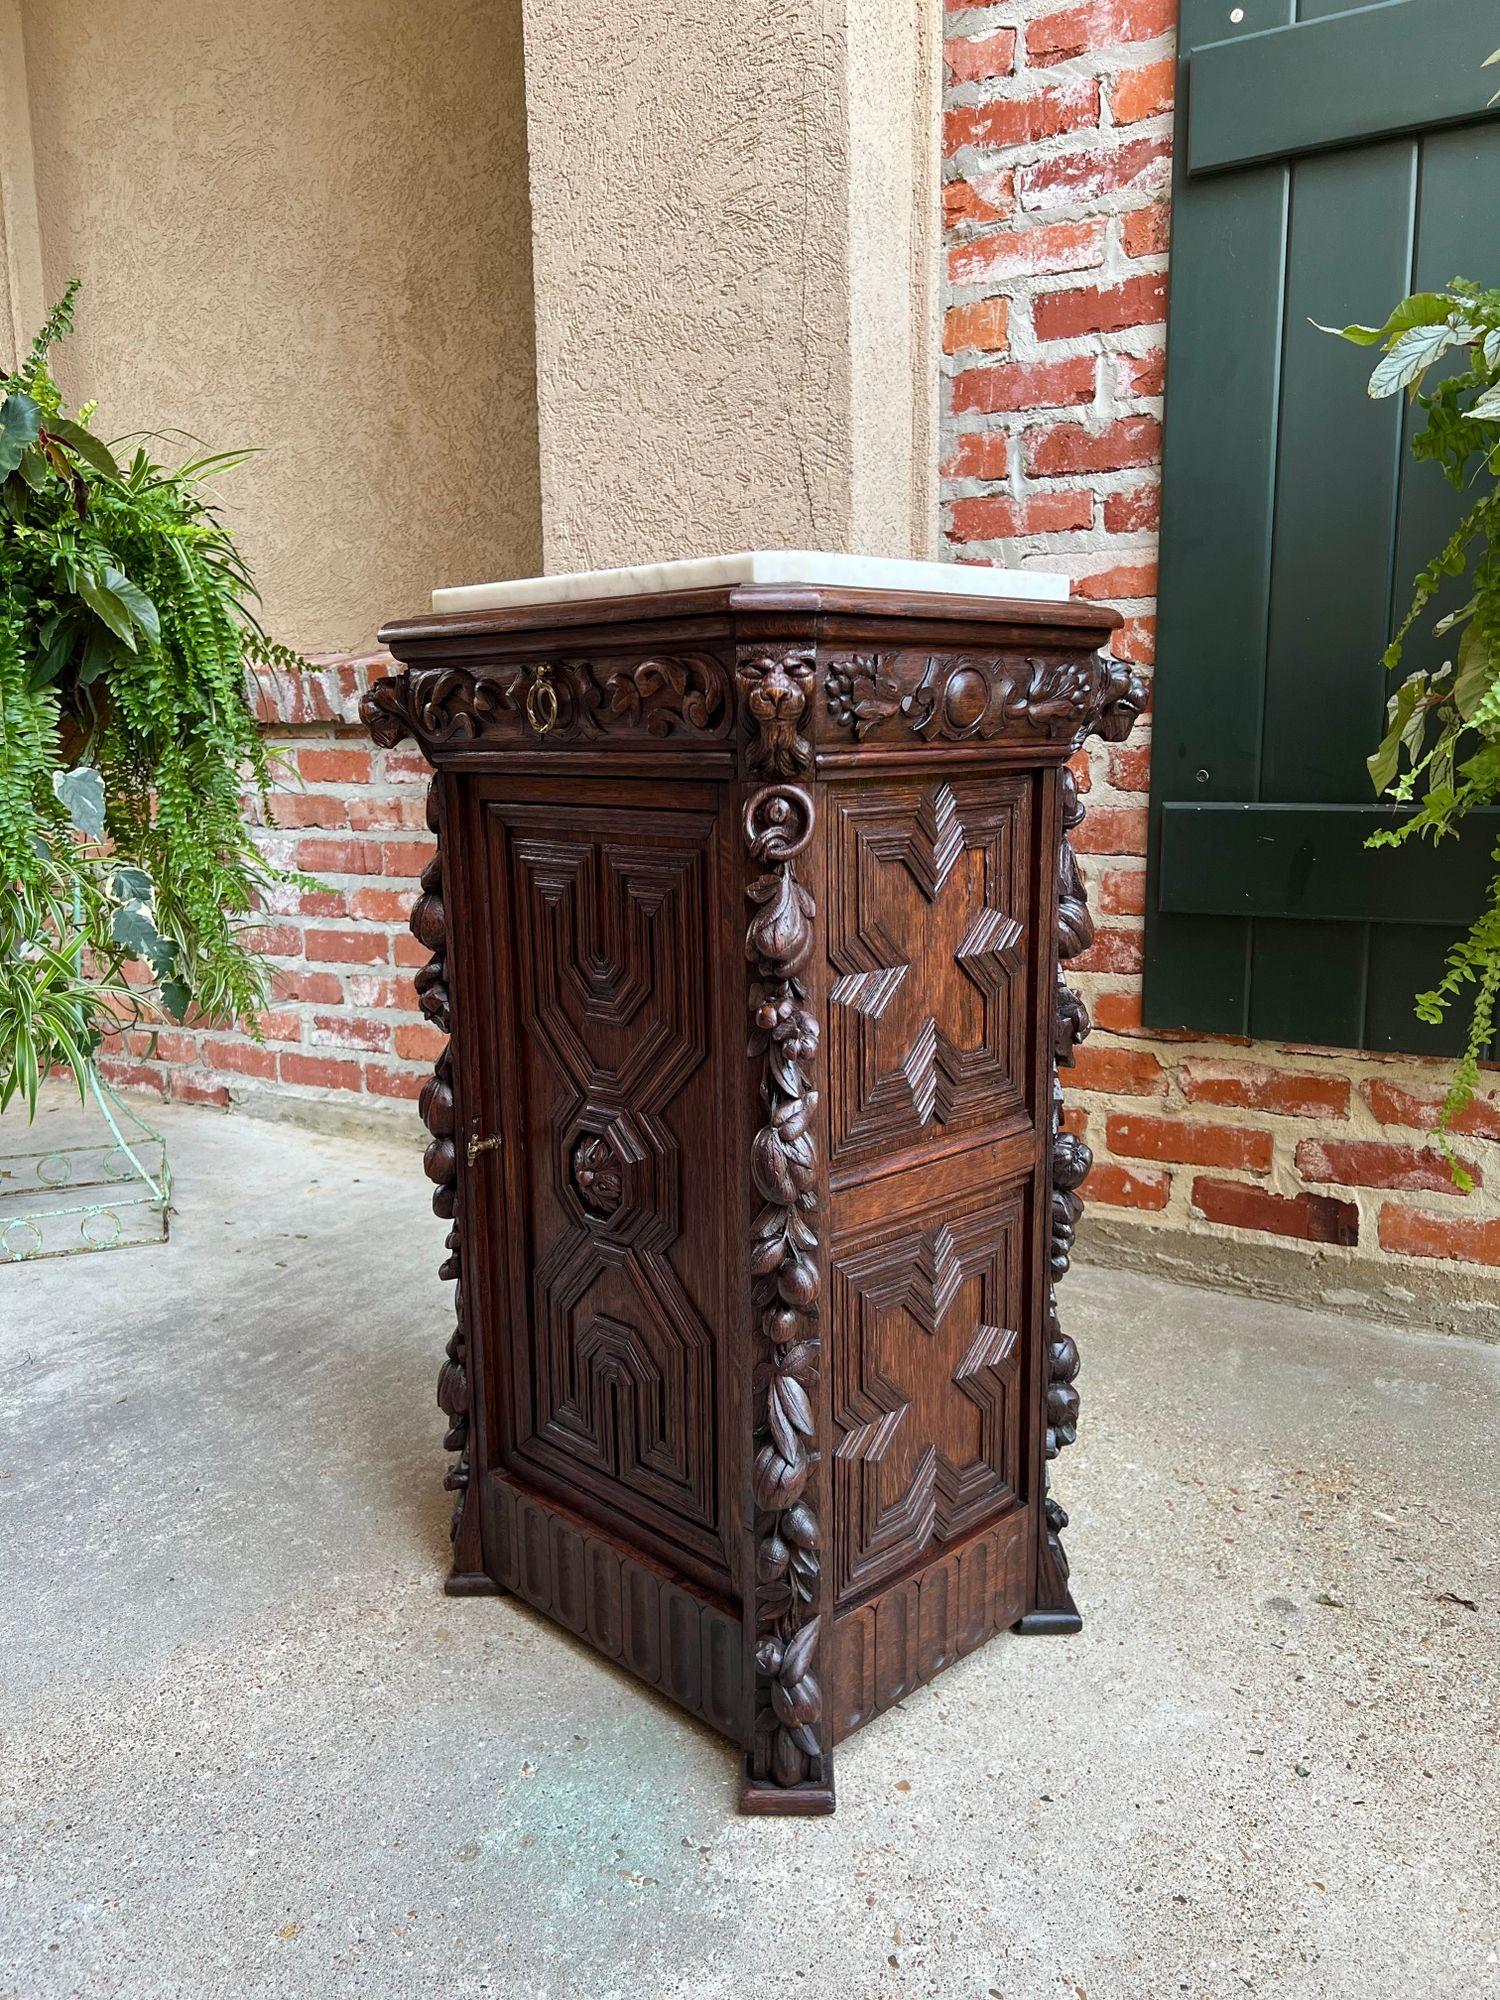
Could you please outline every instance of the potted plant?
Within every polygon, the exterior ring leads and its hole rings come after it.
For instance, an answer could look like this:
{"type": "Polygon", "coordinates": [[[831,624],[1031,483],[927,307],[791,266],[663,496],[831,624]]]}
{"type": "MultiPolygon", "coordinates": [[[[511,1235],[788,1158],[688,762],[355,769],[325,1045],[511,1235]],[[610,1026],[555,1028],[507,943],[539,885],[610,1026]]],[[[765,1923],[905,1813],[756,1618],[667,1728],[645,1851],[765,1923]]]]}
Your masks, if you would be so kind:
{"type": "MultiPolygon", "coordinates": [[[[1386,735],[1368,763],[1376,793],[1412,810],[1371,837],[1371,845],[1395,845],[1410,839],[1454,837],[1467,814],[1500,801],[1500,293],[1457,278],[1443,292],[1415,294],[1399,303],[1383,326],[1328,329],[1355,343],[1383,348],[1368,391],[1376,399],[1408,391],[1427,420],[1411,446],[1416,459],[1435,461],[1468,501],[1461,522],[1416,579],[1412,601],[1384,656],[1388,669],[1400,668],[1407,638],[1447,579],[1467,579],[1468,598],[1436,623],[1435,631],[1453,641],[1452,655],[1436,670],[1409,673],[1388,701],[1386,735]],[[1447,356],[1459,361],[1428,387],[1429,370],[1447,356]]],[[[1494,1037],[1500,1005],[1500,844],[1497,839],[1489,895],[1466,935],[1452,947],[1439,985],[1415,998],[1418,1018],[1437,1025],[1462,992],[1470,995],[1467,1041],[1440,1114],[1437,1133],[1458,1186],[1472,1183],[1448,1146],[1447,1133],[1476,1092],[1480,1061],[1494,1037]]]]}
{"type": "Polygon", "coordinates": [[[164,1017],[238,1023],[254,1034],[269,975],[247,938],[264,888],[290,879],[264,862],[246,824],[245,789],[266,800],[272,777],[246,683],[257,663],[296,668],[302,661],[267,638],[256,621],[254,584],[205,484],[244,460],[245,453],[204,454],[171,468],[156,461],[145,439],[110,448],[93,429],[93,403],[69,416],[49,366],[51,352],[71,327],[76,280],[16,367],[0,377],[0,1110],[18,1097],[34,1117],[41,1080],[55,1067],[70,1069],[82,1089],[97,1050],[130,1027],[164,1017]]]}

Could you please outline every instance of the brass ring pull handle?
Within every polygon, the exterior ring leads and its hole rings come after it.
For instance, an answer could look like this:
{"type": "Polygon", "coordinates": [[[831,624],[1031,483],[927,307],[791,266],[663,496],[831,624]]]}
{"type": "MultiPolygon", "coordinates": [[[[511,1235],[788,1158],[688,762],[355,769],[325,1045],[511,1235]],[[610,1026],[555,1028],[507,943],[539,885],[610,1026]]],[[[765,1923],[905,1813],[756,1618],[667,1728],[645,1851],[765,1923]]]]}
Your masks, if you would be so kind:
{"type": "Polygon", "coordinates": [[[556,691],[550,679],[552,668],[551,662],[544,661],[537,664],[525,695],[525,711],[527,720],[535,734],[545,735],[555,726],[559,718],[559,704],[556,691]]]}
{"type": "Polygon", "coordinates": [[[472,1167],[480,1153],[499,1150],[502,1142],[498,1135],[481,1139],[476,1132],[469,1139],[467,1149],[467,1163],[472,1167]]]}

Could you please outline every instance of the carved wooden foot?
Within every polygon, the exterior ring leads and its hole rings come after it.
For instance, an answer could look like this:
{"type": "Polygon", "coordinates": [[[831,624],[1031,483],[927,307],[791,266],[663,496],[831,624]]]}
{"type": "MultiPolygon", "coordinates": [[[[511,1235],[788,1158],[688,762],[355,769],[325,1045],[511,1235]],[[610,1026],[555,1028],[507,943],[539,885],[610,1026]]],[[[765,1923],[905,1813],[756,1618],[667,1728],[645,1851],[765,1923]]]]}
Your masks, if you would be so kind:
{"type": "Polygon", "coordinates": [[[455,1571],[445,1578],[443,1586],[444,1594],[455,1597],[504,1596],[510,1594],[492,1578],[483,1572],[455,1571]]]}
{"type": "Polygon", "coordinates": [[[739,1810],[746,1815],[777,1816],[818,1816],[830,1814],[835,1810],[835,1794],[832,1781],[783,1787],[770,1780],[756,1778],[746,1769],[742,1781],[739,1810]]]}
{"type": "Polygon", "coordinates": [[[1022,1636],[1073,1636],[1083,1629],[1083,1619],[1070,1594],[1065,1592],[1066,1602],[1061,1606],[1037,1608],[1023,1616],[1011,1629],[1022,1636]]]}

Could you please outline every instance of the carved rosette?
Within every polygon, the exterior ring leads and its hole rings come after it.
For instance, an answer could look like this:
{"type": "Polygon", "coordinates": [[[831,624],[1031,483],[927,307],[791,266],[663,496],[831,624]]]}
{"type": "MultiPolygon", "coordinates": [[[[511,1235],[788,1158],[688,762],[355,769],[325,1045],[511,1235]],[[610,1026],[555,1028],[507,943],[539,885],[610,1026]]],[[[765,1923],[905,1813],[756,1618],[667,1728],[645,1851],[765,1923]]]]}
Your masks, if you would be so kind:
{"type": "Polygon", "coordinates": [[[615,1214],[623,1199],[624,1183],[619,1157],[608,1139],[597,1134],[587,1133],[578,1140],[573,1149],[569,1165],[569,1177],[583,1207],[591,1215],[605,1220],[615,1214]]]}
{"type": "Polygon", "coordinates": [[[784,1788],[828,1785],[820,1732],[823,1702],[819,1679],[820,1528],[810,1490],[816,1461],[814,1412],[821,1356],[816,1151],[810,1123],[818,1098],[811,1082],[820,1038],[801,977],[814,951],[814,898],[796,878],[794,862],[812,837],[815,810],[809,794],[795,785],[773,785],[755,792],[744,809],[744,833],[752,858],[766,870],[750,882],[747,894],[755,908],[745,947],[752,966],[750,1055],[761,1064],[760,1095],[764,1119],[752,1143],[751,1178],[761,1206],[754,1224],[751,1248],[752,1300],[757,1332],[752,1476],[755,1568],[755,1705],[750,1763],[752,1779],[784,1788]]]}
{"type": "MultiPolygon", "coordinates": [[[[1091,1024],[1083,996],[1067,982],[1064,966],[1089,948],[1095,935],[1081,871],[1069,837],[1085,817],[1074,773],[1065,765],[1060,772],[1062,816],[1058,887],[1058,965],[1053,1027],[1049,1273],[1044,1318],[1047,1370],[1045,1451],[1049,1462],[1076,1439],[1080,1400],[1075,1385],[1081,1359],[1075,1342],[1060,1328],[1055,1285],[1067,1273],[1084,1203],[1079,1190],[1092,1165],[1092,1151],[1082,1139],[1064,1129],[1060,1069],[1072,1066],[1076,1047],[1089,1033],[1091,1024]]],[[[1077,746],[1093,734],[1109,741],[1123,741],[1146,705],[1146,689],[1141,677],[1128,667],[1102,657],[1093,662],[1092,699],[1075,728],[1077,746]]],[[[1051,1493],[1049,1471],[1044,1505],[1049,1549],[1060,1586],[1065,1585],[1069,1567],[1061,1539],[1069,1517],[1051,1493]]]]}

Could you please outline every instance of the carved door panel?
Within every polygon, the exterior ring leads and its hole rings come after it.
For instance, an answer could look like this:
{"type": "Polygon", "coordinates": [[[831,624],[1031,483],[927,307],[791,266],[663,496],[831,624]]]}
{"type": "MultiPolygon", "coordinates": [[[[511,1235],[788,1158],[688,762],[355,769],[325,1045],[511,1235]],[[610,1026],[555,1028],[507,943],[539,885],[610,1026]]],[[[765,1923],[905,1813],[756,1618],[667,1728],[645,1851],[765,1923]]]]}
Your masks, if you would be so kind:
{"type": "Polygon", "coordinates": [[[500,1072],[507,1167],[494,1227],[511,1241],[510,1327],[496,1330],[504,1383],[499,1399],[501,1462],[517,1478],[609,1523],[627,1516],[632,1537],[678,1568],[722,1584],[728,1575],[721,1541],[715,1418],[720,1362],[723,1210],[715,1135],[715,1066],[709,1055],[715,987],[710,945],[718,849],[714,814],[579,800],[576,786],[566,800],[488,802],[486,848],[491,904],[490,964],[505,1056],[500,1072]]]}
{"type": "Polygon", "coordinates": [[[914,779],[848,790],[830,787],[828,942],[830,960],[829,1033],[832,1163],[844,1163],[993,1122],[1024,1106],[1026,1093],[1027,997],[1032,887],[1031,778],[988,776],[981,780],[914,779]]]}
{"type": "Polygon", "coordinates": [[[1029,1183],[1020,1183],[966,1214],[943,1220],[930,1213],[833,1251],[832,1291],[835,1326],[833,1400],[835,1591],[839,1605],[853,1601],[1014,1505],[1022,1482],[1022,1380],[1029,1183]]]}

